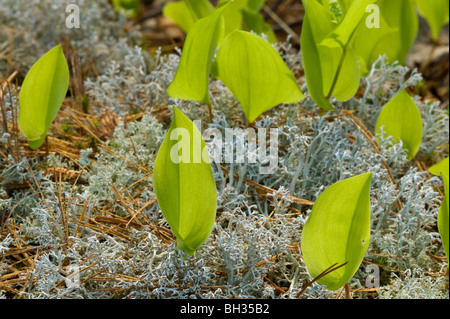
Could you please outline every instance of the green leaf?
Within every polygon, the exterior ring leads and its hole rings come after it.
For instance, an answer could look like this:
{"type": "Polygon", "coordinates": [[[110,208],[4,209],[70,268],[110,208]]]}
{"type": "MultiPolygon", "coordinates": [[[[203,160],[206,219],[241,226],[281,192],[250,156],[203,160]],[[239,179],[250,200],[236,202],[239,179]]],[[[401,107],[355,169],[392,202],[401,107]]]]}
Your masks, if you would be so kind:
{"type": "Polygon", "coordinates": [[[308,91],[313,100],[322,108],[326,110],[334,110],[324,93],[324,77],[327,77],[327,69],[322,63],[320,52],[318,44],[322,42],[329,33],[333,31],[334,27],[333,20],[333,16],[331,12],[316,0],[310,0],[304,2],[306,14],[304,18],[301,36],[301,47],[304,65],[305,74],[308,91]]]}
{"type": "Polygon", "coordinates": [[[177,24],[186,34],[192,27],[199,19],[207,17],[213,13],[215,9],[213,5],[207,0],[184,0],[182,1],[170,2],[165,5],[163,9],[163,15],[167,17],[177,24]]]}
{"type": "Polygon", "coordinates": [[[243,18],[242,11],[247,5],[247,0],[234,0],[232,3],[228,0],[220,0],[217,7],[221,7],[226,4],[229,4],[229,8],[224,12],[225,30],[225,36],[232,32],[236,30],[243,30],[243,18]]]}
{"type": "Polygon", "coordinates": [[[176,75],[167,90],[169,96],[175,98],[199,101],[210,105],[209,91],[208,86],[213,56],[217,48],[223,37],[224,31],[224,23],[222,15],[228,4],[216,10],[211,16],[198,20],[192,27],[187,35],[180,62],[176,75]]]}
{"type": "Polygon", "coordinates": [[[186,33],[187,33],[194,24],[196,20],[190,12],[184,1],[180,1],[176,2],[171,2],[166,4],[163,9],[163,15],[167,17],[173,21],[177,25],[186,33]]]}
{"type": "Polygon", "coordinates": [[[139,12],[140,5],[140,1],[138,0],[112,0],[113,5],[115,8],[117,12],[124,11],[125,15],[128,17],[132,18],[136,16],[139,12]]]}
{"type": "MultiPolygon", "coordinates": [[[[387,53],[389,52],[386,47],[380,47],[380,43],[388,36],[393,36],[399,29],[391,27],[384,18],[384,16],[380,14],[380,28],[368,28],[365,23],[360,23],[356,31],[351,44],[360,62],[361,72],[364,75],[368,73],[373,63],[379,58],[380,54],[384,54],[383,51],[387,53]]],[[[366,19],[368,18],[371,13],[367,13],[366,19]]],[[[365,21],[364,17],[362,21],[365,21]]]]}
{"type": "Polygon", "coordinates": [[[350,43],[360,24],[366,24],[362,19],[366,12],[366,7],[377,0],[361,0],[351,2],[349,7],[343,19],[335,29],[323,39],[319,46],[319,50],[324,82],[323,87],[323,93],[327,98],[334,96],[339,101],[344,101],[348,100],[354,96],[359,88],[360,80],[360,68],[356,54],[350,43]]]}
{"type": "Polygon", "coordinates": [[[242,12],[242,16],[244,23],[249,29],[257,34],[264,34],[268,36],[268,41],[271,43],[277,43],[277,38],[275,33],[272,29],[270,25],[265,21],[263,15],[258,12],[247,9],[243,9],[242,12]]]}
{"type": "Polygon", "coordinates": [[[418,31],[418,17],[412,1],[410,0],[398,0],[394,1],[390,0],[379,0],[378,5],[380,9],[380,14],[390,27],[398,31],[394,32],[384,37],[378,44],[373,54],[377,57],[380,55],[385,54],[390,62],[398,61],[400,64],[404,64],[407,56],[411,48],[415,41],[418,31]]]}
{"type": "Polygon", "coordinates": [[[177,239],[177,247],[192,256],[209,236],[213,228],[216,215],[217,192],[208,154],[204,141],[198,129],[181,111],[174,106],[173,110],[174,114],[171,126],[158,152],[155,162],[153,177],[153,184],[159,205],[165,217],[177,239]]]}
{"type": "Polygon", "coordinates": [[[367,250],[369,244],[371,219],[370,208],[370,189],[372,173],[366,173],[339,182],[329,187],[318,197],[304,226],[301,238],[301,246],[303,257],[309,273],[314,278],[321,274],[327,268],[337,263],[346,265],[318,280],[319,283],[325,285],[331,290],[339,289],[350,280],[358,269],[367,250]]]}
{"type": "MultiPolygon", "coordinates": [[[[253,31],[258,34],[266,34],[271,43],[275,43],[277,40],[276,36],[269,24],[265,21],[263,16],[259,12],[264,4],[265,0],[234,0],[230,5],[229,9],[224,13],[225,27],[225,36],[236,30],[242,30],[253,31]]],[[[219,0],[218,7],[230,2],[229,0],[219,0]]]]}
{"type": "Polygon", "coordinates": [[[448,176],[450,175],[449,168],[449,157],[446,157],[446,158],[429,168],[429,172],[434,175],[439,176],[444,175],[448,176]]]}
{"type": "Polygon", "coordinates": [[[69,84],[69,69],[62,48],[58,45],[49,51],[34,64],[26,76],[22,85],[19,98],[20,107],[19,118],[19,126],[24,136],[28,138],[30,147],[36,149],[40,147],[44,141],[50,126],[57,114],[63,102],[67,92],[69,84]]]}
{"type": "Polygon", "coordinates": [[[355,0],[337,0],[338,3],[344,13],[347,12],[350,6],[355,0]]]}
{"type": "Polygon", "coordinates": [[[351,2],[349,7],[342,22],[334,29],[332,33],[327,36],[322,42],[322,44],[331,48],[334,47],[347,47],[353,35],[357,29],[362,19],[366,13],[366,7],[376,2],[378,0],[360,0],[351,2]]]}
{"type": "Polygon", "coordinates": [[[450,208],[449,201],[449,163],[449,157],[447,157],[441,161],[433,166],[429,168],[429,172],[434,175],[442,177],[444,186],[444,197],[442,201],[438,216],[438,228],[444,248],[447,259],[449,259],[449,206],[450,208]]]}
{"type": "Polygon", "coordinates": [[[445,192],[445,195],[440,208],[438,216],[438,228],[447,258],[449,261],[449,206],[450,208],[449,201],[449,175],[442,174],[445,192]]]}
{"type": "Polygon", "coordinates": [[[438,39],[441,29],[449,22],[449,0],[415,0],[418,10],[419,14],[426,19],[431,29],[434,41],[438,39]]]}
{"type": "Polygon", "coordinates": [[[259,12],[263,7],[266,1],[267,0],[248,0],[247,9],[248,9],[255,12],[259,12]]]}
{"type": "Polygon", "coordinates": [[[403,143],[403,148],[408,150],[408,159],[411,160],[417,153],[420,147],[423,129],[422,124],[421,114],[414,101],[404,89],[388,102],[383,108],[379,115],[376,125],[376,134],[380,133],[380,128],[384,127],[385,136],[392,136],[397,143],[401,140],[403,143]]]}
{"type": "Polygon", "coordinates": [[[352,98],[356,93],[360,84],[360,70],[357,57],[352,47],[348,47],[344,49],[336,47],[332,48],[324,47],[320,47],[319,50],[322,66],[324,83],[323,84],[323,95],[327,98],[333,96],[339,101],[346,101],[352,98]]]}
{"type": "MultiPolygon", "coordinates": [[[[331,7],[325,6],[316,0],[307,0],[306,5],[306,11],[301,38],[301,43],[306,80],[309,92],[314,101],[323,109],[332,110],[333,108],[329,101],[329,97],[333,96],[339,101],[345,101],[353,97],[359,88],[360,80],[360,70],[357,56],[350,42],[365,13],[366,6],[376,1],[373,0],[356,1],[344,4],[350,5],[338,25],[336,21],[336,12],[332,12],[331,7]]],[[[339,17],[342,13],[340,10],[332,7],[339,11],[339,17]]]]}
{"type": "Polygon", "coordinates": [[[201,19],[206,17],[213,13],[215,9],[214,7],[209,0],[184,0],[187,6],[193,15],[193,16],[197,21],[197,19],[201,19]]]}
{"type": "Polygon", "coordinates": [[[234,31],[225,38],[221,45],[216,58],[213,69],[214,76],[223,82],[234,95],[241,105],[250,123],[256,119],[264,112],[281,103],[296,103],[304,97],[294,76],[277,52],[269,43],[257,36],[245,31],[234,31]]]}

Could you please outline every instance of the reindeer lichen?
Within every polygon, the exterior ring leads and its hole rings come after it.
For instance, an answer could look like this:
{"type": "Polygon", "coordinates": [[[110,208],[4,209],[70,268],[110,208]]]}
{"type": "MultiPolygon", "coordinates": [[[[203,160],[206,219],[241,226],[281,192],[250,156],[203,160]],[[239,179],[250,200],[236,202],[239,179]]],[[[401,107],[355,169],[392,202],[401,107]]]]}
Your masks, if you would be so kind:
{"type": "MultiPolygon", "coordinates": [[[[116,15],[106,1],[78,1],[84,17],[82,28],[77,31],[53,26],[64,23],[66,1],[4,1],[0,2],[0,25],[18,28],[16,33],[0,28],[0,53],[14,37],[14,62],[23,73],[44,50],[66,35],[83,63],[94,63],[99,75],[90,74],[84,85],[92,114],[113,113],[121,118],[112,136],[100,147],[87,147],[82,150],[77,164],[58,154],[50,154],[46,161],[23,153],[18,159],[11,154],[0,156],[0,277],[10,273],[14,259],[6,252],[21,245],[10,235],[12,222],[18,227],[21,240],[38,252],[32,267],[24,268],[18,284],[13,285],[23,298],[278,298],[287,299],[296,298],[301,289],[312,280],[304,264],[300,246],[302,230],[312,206],[298,203],[297,198],[314,202],[326,188],[340,180],[367,172],[374,172],[371,193],[372,239],[364,262],[350,283],[351,289],[366,288],[367,265],[378,264],[380,272],[379,298],[449,298],[445,283],[442,266],[429,256],[445,256],[435,225],[441,200],[441,181],[409,162],[401,145],[384,135],[377,150],[365,130],[373,132],[378,114],[385,103],[400,90],[416,85],[422,79],[419,73],[380,57],[361,81],[364,94],[342,103],[335,103],[337,111],[321,114],[304,87],[305,77],[298,78],[307,99],[293,105],[279,105],[253,124],[255,129],[278,128],[278,150],[275,174],[260,174],[260,164],[247,161],[227,163],[211,163],[218,193],[217,218],[211,235],[193,257],[189,258],[177,249],[174,239],[156,201],[152,183],[152,172],[157,152],[170,124],[171,105],[176,106],[192,120],[202,120],[202,129],[214,128],[225,134],[226,129],[247,129],[239,104],[221,81],[211,81],[210,88],[214,120],[210,125],[206,104],[168,98],[166,91],[175,74],[180,59],[178,54],[164,54],[160,51],[153,57],[136,45],[140,36],[136,30],[124,32],[125,18],[116,15]],[[43,173],[47,167],[62,167],[80,172],[86,184],[55,179],[43,173]],[[125,116],[142,113],[138,120],[128,121],[125,116]],[[264,185],[266,192],[255,188],[255,184],[264,185]],[[1,219],[11,212],[7,225],[1,219]],[[161,108],[170,116],[161,116],[161,108]]],[[[424,134],[418,157],[432,161],[435,156],[448,157],[448,113],[441,104],[415,99],[424,120],[424,134]]],[[[302,55],[286,43],[279,45],[278,50],[295,76],[302,74],[302,55]]],[[[337,296],[319,284],[314,284],[299,297],[325,299],[337,296]]],[[[249,136],[245,134],[223,144],[223,150],[237,147],[242,140],[247,153],[249,136]]],[[[9,122],[16,96],[6,95],[3,101],[9,122]]],[[[0,130],[2,152],[14,135],[0,130]]],[[[4,77],[12,64],[0,59],[0,77],[4,77]]],[[[0,287],[0,298],[9,298],[12,294],[0,287]]],[[[272,156],[269,143],[265,153],[268,162],[272,156]]],[[[367,298],[366,294],[355,292],[354,297],[367,298]]]]}

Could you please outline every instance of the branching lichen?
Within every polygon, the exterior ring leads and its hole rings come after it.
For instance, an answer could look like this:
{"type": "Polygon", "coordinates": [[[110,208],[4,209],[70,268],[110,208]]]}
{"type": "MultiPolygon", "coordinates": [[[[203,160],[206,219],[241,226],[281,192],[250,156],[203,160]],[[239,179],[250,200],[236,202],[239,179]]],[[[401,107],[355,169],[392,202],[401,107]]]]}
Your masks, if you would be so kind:
{"type": "MultiPolygon", "coordinates": [[[[260,174],[260,162],[212,163],[218,193],[217,218],[212,234],[194,256],[189,258],[177,249],[169,228],[157,204],[152,184],[152,174],[155,157],[170,123],[167,117],[159,118],[155,111],[160,107],[175,105],[192,120],[202,120],[202,129],[214,128],[224,133],[226,129],[246,129],[246,123],[238,102],[221,81],[211,80],[210,87],[214,121],[210,125],[206,106],[196,102],[170,99],[166,92],[179,64],[179,54],[164,55],[159,51],[152,59],[143,49],[134,46],[137,38],[123,31],[125,20],[115,15],[104,1],[79,1],[84,17],[84,27],[77,32],[51,27],[62,23],[64,2],[47,0],[27,2],[5,0],[0,5],[0,24],[19,28],[16,34],[0,28],[0,43],[9,43],[9,38],[14,37],[14,61],[24,73],[35,59],[57,40],[67,35],[84,63],[94,62],[100,76],[91,76],[83,85],[91,103],[89,113],[96,115],[111,111],[123,119],[129,114],[143,113],[139,120],[119,123],[112,138],[101,147],[82,149],[78,166],[59,155],[50,155],[45,163],[46,167],[63,167],[80,171],[87,184],[77,184],[52,179],[43,173],[40,159],[30,157],[19,160],[0,156],[0,220],[3,208],[13,212],[11,219],[19,226],[21,239],[39,253],[16,287],[24,298],[296,298],[301,289],[311,280],[302,258],[300,244],[302,228],[312,207],[295,203],[294,198],[314,201],[327,187],[340,180],[370,171],[374,173],[371,191],[372,237],[365,261],[350,284],[352,289],[366,288],[366,264],[377,263],[381,274],[378,298],[448,298],[442,267],[429,256],[445,256],[435,224],[442,197],[439,192],[440,179],[418,169],[414,163],[407,161],[405,151],[389,137],[381,137],[380,150],[376,149],[360,127],[340,110],[352,110],[364,126],[373,133],[377,115],[385,103],[401,89],[415,85],[421,78],[420,74],[397,64],[388,64],[382,56],[362,80],[364,95],[336,105],[339,110],[322,115],[309,97],[297,104],[277,106],[254,124],[256,130],[278,128],[278,157],[276,173],[260,174]],[[264,194],[253,185],[261,185],[273,191],[264,194]],[[37,15],[56,11],[41,20],[37,15]]],[[[418,158],[430,161],[448,156],[448,113],[438,104],[416,100],[424,120],[424,136],[418,158]]],[[[6,232],[0,232],[0,277],[11,272],[12,258],[5,253],[19,244],[10,234],[13,230],[5,226],[6,232]]],[[[277,48],[295,75],[302,74],[301,54],[286,43],[277,48]]],[[[314,283],[300,298],[334,298],[336,293],[314,283]]],[[[249,136],[244,134],[241,140],[228,141],[222,146],[237,148],[237,143],[243,141],[247,152],[249,136]]],[[[0,61],[0,75],[7,71],[7,64],[0,61]]],[[[11,297],[8,292],[0,288],[0,298],[11,297]]],[[[9,113],[11,105],[7,97],[5,108],[9,113]]],[[[272,156],[268,147],[265,155],[272,156]]],[[[0,131],[5,141],[9,138],[0,131]]]]}

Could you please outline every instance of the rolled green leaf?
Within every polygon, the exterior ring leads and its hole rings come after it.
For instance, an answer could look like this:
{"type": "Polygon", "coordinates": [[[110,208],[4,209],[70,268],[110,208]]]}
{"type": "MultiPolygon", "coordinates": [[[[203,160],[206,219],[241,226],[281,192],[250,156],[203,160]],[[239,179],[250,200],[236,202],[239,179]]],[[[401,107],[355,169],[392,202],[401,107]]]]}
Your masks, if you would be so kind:
{"type": "Polygon", "coordinates": [[[339,182],[329,187],[318,197],[304,226],[301,238],[301,246],[303,257],[309,273],[314,278],[318,276],[325,270],[336,263],[341,264],[347,263],[346,265],[330,273],[318,280],[318,283],[325,285],[331,290],[336,290],[343,286],[354,276],[360,265],[369,245],[371,220],[370,205],[370,190],[372,173],[366,173],[339,182]]]}
{"type": "Polygon", "coordinates": [[[198,129],[181,111],[174,106],[173,110],[174,114],[171,126],[158,152],[155,162],[153,176],[153,184],[155,193],[162,212],[177,239],[177,248],[192,256],[209,236],[213,228],[216,214],[217,191],[205,143],[198,129]]]}
{"type": "Polygon", "coordinates": [[[208,16],[213,13],[215,9],[214,7],[209,0],[184,0],[186,4],[186,5],[190,10],[196,20],[204,18],[208,16]]]}
{"type": "Polygon", "coordinates": [[[355,95],[359,87],[361,73],[367,73],[372,63],[381,55],[385,54],[391,62],[397,61],[403,63],[415,39],[417,32],[417,16],[410,0],[357,0],[342,0],[336,1],[314,0],[304,1],[306,11],[301,38],[301,45],[303,57],[306,81],[309,93],[314,101],[325,110],[334,109],[328,100],[333,96],[339,101],[346,101],[355,95]],[[368,10],[373,4],[380,9],[380,28],[372,28],[367,24],[368,10]]]}
{"type": "MultiPolygon", "coordinates": [[[[380,15],[387,24],[390,27],[398,31],[390,33],[379,42],[373,54],[375,59],[380,55],[386,55],[391,63],[397,61],[401,64],[404,64],[407,56],[417,36],[418,30],[418,17],[412,0],[379,0],[377,3],[380,9],[380,15]]],[[[381,25],[380,31],[388,26],[381,25]]]]}
{"type": "Polygon", "coordinates": [[[322,45],[330,47],[347,47],[349,44],[362,19],[366,13],[366,9],[369,5],[373,4],[378,0],[358,0],[350,3],[348,8],[345,13],[345,15],[341,23],[322,41],[322,45]]]}
{"type": "Polygon", "coordinates": [[[444,187],[444,197],[441,204],[438,216],[438,228],[444,248],[447,259],[449,259],[449,200],[449,157],[446,158],[429,168],[430,173],[437,176],[441,176],[443,181],[444,187]]]}
{"type": "Polygon", "coordinates": [[[403,144],[403,148],[408,151],[408,160],[413,159],[420,147],[423,129],[421,114],[417,106],[413,100],[404,89],[393,98],[385,105],[380,113],[377,121],[375,131],[378,135],[382,126],[386,135],[387,136],[392,136],[397,143],[401,140],[403,144]]]}
{"type": "Polygon", "coordinates": [[[324,78],[327,77],[326,72],[329,72],[325,66],[322,66],[322,61],[321,54],[331,51],[319,49],[319,44],[325,39],[327,35],[331,33],[335,27],[333,23],[333,16],[330,10],[324,7],[321,3],[316,0],[309,0],[304,3],[306,12],[303,23],[301,38],[301,47],[304,65],[305,75],[309,94],[317,105],[326,110],[333,110],[333,107],[326,96],[324,85],[324,78]]]}
{"type": "Polygon", "coordinates": [[[362,20],[366,12],[366,7],[377,1],[375,0],[360,0],[351,2],[342,20],[334,30],[323,39],[319,46],[319,52],[321,55],[321,60],[324,83],[323,94],[328,98],[333,96],[339,101],[344,101],[348,100],[354,96],[359,88],[360,80],[360,68],[357,56],[351,44],[356,32],[361,24],[366,24],[362,20]]]}
{"type": "Polygon", "coordinates": [[[31,149],[37,149],[43,144],[49,128],[56,116],[63,102],[68,90],[70,76],[68,66],[62,48],[58,45],[49,51],[35,63],[29,71],[25,78],[20,91],[19,99],[20,109],[18,122],[23,135],[28,138],[31,149]]]}
{"type": "Polygon", "coordinates": [[[298,102],[304,97],[294,76],[276,50],[267,42],[258,36],[245,31],[234,31],[224,39],[217,54],[213,69],[213,75],[224,83],[235,96],[241,105],[250,123],[257,119],[261,114],[275,106],[282,103],[294,103],[298,102]]]}
{"type": "Polygon", "coordinates": [[[206,104],[210,104],[209,91],[209,79],[213,57],[216,50],[224,35],[224,22],[222,14],[229,5],[224,5],[208,17],[198,20],[192,27],[187,35],[180,62],[176,75],[167,90],[168,95],[174,98],[198,101],[206,104]]]}
{"type": "Polygon", "coordinates": [[[438,228],[447,258],[447,262],[449,259],[449,206],[450,208],[449,201],[449,175],[442,175],[444,185],[445,195],[440,208],[438,216],[438,228]]]}
{"type": "Polygon", "coordinates": [[[309,92],[314,101],[321,107],[327,110],[334,109],[328,100],[333,96],[339,101],[346,101],[353,97],[359,88],[360,80],[360,68],[357,56],[352,46],[352,39],[365,13],[365,8],[376,0],[366,0],[347,2],[343,3],[346,9],[345,12],[337,2],[333,2],[333,7],[315,0],[307,0],[306,5],[306,12],[301,39],[301,44],[303,56],[306,80],[309,92]]]}
{"type": "Polygon", "coordinates": [[[421,16],[425,18],[431,29],[434,41],[438,39],[441,29],[449,22],[449,0],[415,0],[418,10],[421,16]]]}
{"type": "Polygon", "coordinates": [[[324,57],[322,64],[323,70],[327,70],[323,77],[324,81],[323,84],[324,88],[323,95],[327,98],[333,96],[339,101],[346,101],[352,98],[356,93],[359,87],[360,81],[360,69],[357,56],[353,48],[350,46],[344,49],[338,47],[330,48],[325,48],[322,52],[322,57],[324,57]]]}
{"type": "MultiPolygon", "coordinates": [[[[368,28],[365,23],[360,23],[356,31],[351,44],[354,49],[360,63],[361,71],[361,75],[366,75],[369,71],[372,65],[379,57],[379,56],[384,54],[388,56],[398,57],[398,53],[395,51],[400,49],[398,43],[391,44],[390,46],[384,45],[379,45],[388,37],[392,37],[399,31],[398,28],[391,27],[384,18],[384,15],[379,14],[380,22],[379,28],[368,28]]],[[[370,14],[367,12],[366,20],[370,14]]]]}

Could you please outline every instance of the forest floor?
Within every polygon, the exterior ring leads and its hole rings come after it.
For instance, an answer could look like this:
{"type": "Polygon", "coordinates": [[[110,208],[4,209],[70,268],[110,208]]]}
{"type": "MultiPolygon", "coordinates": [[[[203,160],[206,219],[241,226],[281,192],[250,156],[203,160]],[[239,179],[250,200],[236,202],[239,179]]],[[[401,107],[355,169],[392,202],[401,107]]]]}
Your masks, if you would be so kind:
{"type": "MultiPolygon", "coordinates": [[[[377,264],[381,269],[382,287],[368,288],[362,285],[364,270],[360,271],[351,289],[354,298],[438,298],[448,298],[448,284],[445,280],[445,259],[441,245],[435,237],[438,203],[428,197],[443,195],[439,183],[426,174],[427,169],[448,154],[448,142],[436,141],[440,154],[426,155],[427,147],[436,142],[429,128],[428,141],[417,160],[407,163],[397,154],[378,154],[360,134],[374,123],[363,117],[356,120],[357,110],[337,111],[327,116],[306,106],[295,111],[283,106],[279,112],[270,113],[271,120],[283,127],[283,170],[278,177],[260,178],[251,169],[246,173],[237,166],[213,168],[219,191],[218,220],[213,235],[194,259],[186,260],[174,247],[175,239],[168,225],[164,222],[152,189],[151,178],[155,154],[171,119],[171,106],[164,87],[172,77],[178,61],[176,48],[182,48],[186,35],[163,14],[161,1],[143,1],[141,13],[136,19],[124,22],[119,33],[135,29],[139,32],[140,49],[127,52],[121,66],[100,68],[101,63],[81,64],[83,50],[76,50],[70,38],[60,39],[71,68],[71,81],[69,93],[43,147],[36,151],[30,149],[17,124],[18,102],[16,96],[27,69],[17,64],[16,56],[5,48],[16,45],[18,53],[28,50],[13,41],[0,48],[0,58],[7,62],[4,72],[0,72],[1,134],[8,133],[7,141],[0,144],[0,298],[239,298],[296,298],[303,285],[311,281],[301,257],[298,233],[313,202],[325,185],[339,179],[343,171],[353,174],[370,166],[380,170],[373,196],[380,224],[363,265],[377,264]],[[316,141],[318,155],[325,156],[334,143],[355,154],[355,159],[345,159],[347,167],[336,169],[343,161],[325,163],[308,158],[311,141],[316,141]],[[293,178],[298,161],[290,162],[290,145],[305,149],[298,153],[311,163],[311,184],[304,180],[287,191],[288,179],[293,178]],[[72,266],[78,267],[82,288],[72,289],[68,280],[72,266]],[[399,214],[404,209],[393,204],[390,186],[399,188],[398,198],[414,218],[399,214]],[[381,164],[382,156],[390,156],[395,182],[393,186],[381,164]],[[383,211],[381,200],[386,200],[393,208],[383,211]],[[292,111],[294,124],[283,115],[292,111]],[[389,199],[381,199],[383,192],[389,193],[389,199]],[[331,177],[320,176],[322,170],[331,177]],[[137,99],[127,100],[136,93],[137,99]]],[[[405,85],[412,94],[418,95],[425,115],[432,102],[437,102],[436,110],[444,115],[449,103],[449,26],[444,27],[438,42],[433,43],[427,23],[420,19],[419,36],[407,60],[408,71],[393,84],[398,87],[405,85]],[[415,77],[414,68],[424,77],[408,86],[408,77],[415,77]]],[[[276,33],[280,42],[290,39],[289,54],[295,57],[299,50],[304,8],[298,0],[271,0],[262,12],[276,33]]],[[[222,87],[217,86],[216,101],[229,102],[224,111],[217,109],[217,125],[224,125],[221,115],[232,125],[242,124],[232,98],[222,87]]],[[[342,292],[328,292],[318,284],[305,293],[304,298],[343,298],[342,292]]],[[[206,110],[197,104],[180,102],[187,114],[203,118],[206,110]]],[[[404,70],[380,66],[380,73],[398,74],[404,70]]],[[[430,111],[430,121],[448,129],[435,114],[430,111]]],[[[21,32],[11,24],[3,28],[14,36],[21,32]]],[[[304,75],[294,62],[293,72],[299,79],[304,75]]]]}

